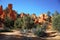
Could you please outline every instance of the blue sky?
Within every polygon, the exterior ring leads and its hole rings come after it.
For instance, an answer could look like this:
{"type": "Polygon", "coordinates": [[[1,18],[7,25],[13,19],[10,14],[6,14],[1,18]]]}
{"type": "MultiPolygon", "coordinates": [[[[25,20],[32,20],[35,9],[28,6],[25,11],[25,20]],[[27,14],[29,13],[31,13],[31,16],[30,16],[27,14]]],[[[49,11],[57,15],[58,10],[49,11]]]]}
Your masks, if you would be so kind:
{"type": "Polygon", "coordinates": [[[45,12],[45,14],[48,10],[49,11],[52,13],[57,10],[59,13],[60,11],[60,0],[0,0],[0,5],[2,5],[4,9],[8,6],[9,3],[13,4],[13,9],[17,11],[19,13],[21,13],[22,12],[31,14],[34,13],[37,15],[38,15],[45,12]]]}

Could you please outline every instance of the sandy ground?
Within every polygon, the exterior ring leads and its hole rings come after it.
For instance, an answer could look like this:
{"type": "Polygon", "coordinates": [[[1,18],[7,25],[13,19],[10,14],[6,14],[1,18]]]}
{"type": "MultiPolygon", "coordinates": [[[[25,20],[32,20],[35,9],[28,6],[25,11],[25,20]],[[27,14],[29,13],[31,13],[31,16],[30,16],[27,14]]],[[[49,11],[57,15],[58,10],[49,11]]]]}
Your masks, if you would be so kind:
{"type": "Polygon", "coordinates": [[[60,35],[58,35],[54,37],[48,37],[44,38],[36,37],[37,36],[32,33],[23,34],[19,31],[14,30],[16,31],[12,32],[4,32],[0,33],[0,40],[60,40],[60,35]]]}

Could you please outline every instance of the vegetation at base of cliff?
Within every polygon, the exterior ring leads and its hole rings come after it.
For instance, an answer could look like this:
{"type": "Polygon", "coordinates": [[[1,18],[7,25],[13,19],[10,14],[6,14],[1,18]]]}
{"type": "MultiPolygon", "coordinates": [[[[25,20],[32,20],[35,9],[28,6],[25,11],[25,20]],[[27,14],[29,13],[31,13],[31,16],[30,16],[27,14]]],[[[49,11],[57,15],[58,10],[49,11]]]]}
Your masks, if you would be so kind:
{"type": "Polygon", "coordinates": [[[38,32],[37,30],[34,34],[38,36],[39,37],[46,37],[48,35],[43,31],[38,30],[38,32]]]}
{"type": "MultiPolygon", "coordinates": [[[[15,10],[12,9],[12,4],[9,4],[7,8],[3,10],[3,7],[2,10],[0,11],[2,15],[0,16],[0,27],[3,24],[4,30],[0,30],[0,31],[2,31],[4,32],[6,31],[9,32],[11,29],[19,29],[19,30],[23,30],[25,32],[26,31],[26,34],[28,30],[32,30],[32,32],[36,35],[40,37],[43,37],[46,36],[45,30],[46,31],[46,29],[48,26],[54,25],[52,26],[56,30],[60,31],[60,15],[59,12],[55,11],[53,14],[49,11],[46,13],[47,15],[44,14],[41,17],[40,16],[36,16],[36,14],[32,14],[31,16],[30,14],[27,14],[23,12],[23,13],[21,13],[20,14],[16,12],[15,10]],[[51,16],[50,14],[52,14],[51,16]],[[6,14],[4,15],[4,14],[6,14]],[[3,18],[3,17],[5,17],[3,18]],[[27,30],[27,31],[26,30],[27,30]]],[[[2,6],[1,6],[2,7],[2,6]]]]}
{"type": "Polygon", "coordinates": [[[56,30],[60,32],[60,15],[58,15],[54,17],[52,23],[53,26],[52,27],[56,30]]]}
{"type": "Polygon", "coordinates": [[[26,29],[31,29],[33,27],[34,23],[34,21],[29,17],[31,16],[25,16],[21,18],[17,18],[17,19],[14,24],[15,28],[26,29]]]}

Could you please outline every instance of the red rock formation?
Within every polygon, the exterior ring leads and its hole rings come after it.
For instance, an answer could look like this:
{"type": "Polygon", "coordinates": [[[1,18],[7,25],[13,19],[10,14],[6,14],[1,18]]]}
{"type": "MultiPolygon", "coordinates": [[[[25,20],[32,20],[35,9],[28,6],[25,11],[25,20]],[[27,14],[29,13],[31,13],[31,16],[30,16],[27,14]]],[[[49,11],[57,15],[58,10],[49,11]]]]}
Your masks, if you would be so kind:
{"type": "Polygon", "coordinates": [[[23,14],[22,12],[20,15],[21,18],[25,16],[24,12],[23,14]]]}
{"type": "Polygon", "coordinates": [[[17,16],[15,11],[13,10],[12,9],[12,4],[8,4],[8,7],[9,13],[6,15],[13,20],[16,20],[16,16],[17,16]]]}
{"type": "Polygon", "coordinates": [[[35,24],[38,24],[38,20],[37,17],[34,21],[35,24]]]}
{"type": "Polygon", "coordinates": [[[4,13],[3,8],[4,7],[0,6],[0,29],[3,29],[3,24],[5,17],[5,11],[4,13]]]}
{"type": "Polygon", "coordinates": [[[33,13],[31,17],[34,19],[36,19],[38,17],[34,14],[33,13]]]}
{"type": "Polygon", "coordinates": [[[0,18],[4,20],[5,16],[5,11],[4,13],[3,8],[4,7],[0,6],[0,18]]]}
{"type": "Polygon", "coordinates": [[[29,14],[27,14],[21,13],[19,17],[21,18],[25,16],[29,16],[29,14]]]}
{"type": "Polygon", "coordinates": [[[12,10],[12,4],[8,4],[8,9],[11,10],[12,10]]]}
{"type": "Polygon", "coordinates": [[[38,17],[40,17],[38,20],[39,23],[43,23],[42,22],[44,23],[46,20],[48,16],[46,14],[42,14],[38,17]]]}
{"type": "Polygon", "coordinates": [[[2,4],[0,7],[0,17],[2,15],[3,11],[2,4]]]}
{"type": "Polygon", "coordinates": [[[12,19],[12,20],[16,20],[16,16],[17,16],[15,12],[16,11],[10,10],[9,15],[8,13],[8,17],[12,19]]]}
{"type": "MultiPolygon", "coordinates": [[[[38,17],[38,23],[44,23],[45,23],[48,17],[47,14],[41,14],[39,19],[38,17]]],[[[47,27],[48,25],[47,29],[52,29],[52,23],[50,23],[52,22],[48,23],[47,27]]],[[[52,21],[52,16],[51,19],[52,21]]],[[[41,24],[41,25],[42,25],[43,24],[41,24]]]]}
{"type": "Polygon", "coordinates": [[[1,19],[3,19],[4,20],[6,16],[5,12],[3,12],[2,16],[1,14],[1,19]]]}
{"type": "MultiPolygon", "coordinates": [[[[40,25],[42,25],[42,23],[43,23],[46,22],[47,17],[48,18],[47,14],[41,14],[38,18],[35,14],[31,14],[33,15],[31,16],[34,21],[35,24],[40,23],[41,23],[40,25]]],[[[8,4],[8,11],[9,9],[7,16],[13,20],[16,20],[17,16],[16,12],[13,10],[12,9],[12,4],[8,4]]],[[[6,16],[5,11],[4,13],[3,8],[4,7],[0,6],[0,19],[4,19],[2,20],[3,22],[6,16]]],[[[21,18],[25,16],[26,16],[30,15],[28,14],[21,13],[20,16],[21,18]]],[[[48,24],[48,30],[51,26],[51,23],[48,24]]],[[[52,16],[51,19],[52,21],[52,16]]]]}

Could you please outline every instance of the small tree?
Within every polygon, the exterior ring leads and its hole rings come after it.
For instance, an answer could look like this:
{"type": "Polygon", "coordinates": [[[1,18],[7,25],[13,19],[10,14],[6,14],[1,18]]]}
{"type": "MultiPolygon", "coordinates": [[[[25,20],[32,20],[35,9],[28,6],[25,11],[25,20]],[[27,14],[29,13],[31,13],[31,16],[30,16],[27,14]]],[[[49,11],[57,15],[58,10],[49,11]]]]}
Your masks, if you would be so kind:
{"type": "Polygon", "coordinates": [[[48,22],[52,22],[51,21],[50,11],[48,11],[47,14],[48,18],[47,19],[48,22]]]}
{"type": "Polygon", "coordinates": [[[42,24],[42,30],[45,31],[46,31],[46,30],[48,26],[48,22],[46,22],[42,24]]]}
{"type": "Polygon", "coordinates": [[[13,24],[14,26],[14,21],[13,21],[8,17],[6,15],[4,26],[5,24],[5,29],[10,29],[14,27],[13,24]]]}
{"type": "Polygon", "coordinates": [[[60,12],[56,11],[51,15],[54,17],[58,15],[60,14],[58,13],[60,12]]]}
{"type": "Polygon", "coordinates": [[[52,24],[53,28],[56,30],[60,31],[60,15],[56,15],[58,16],[53,17],[52,24]]]}
{"type": "Polygon", "coordinates": [[[46,37],[47,35],[45,32],[46,27],[45,23],[44,26],[42,26],[38,24],[36,26],[37,28],[33,30],[33,33],[39,37],[46,37]]]}
{"type": "Polygon", "coordinates": [[[28,29],[32,28],[33,20],[29,17],[31,16],[25,16],[21,18],[18,18],[15,22],[14,26],[17,27],[19,27],[23,29],[28,29]]]}
{"type": "Polygon", "coordinates": [[[23,19],[21,18],[17,18],[17,19],[14,24],[15,28],[22,28],[23,24],[23,19]]]}

